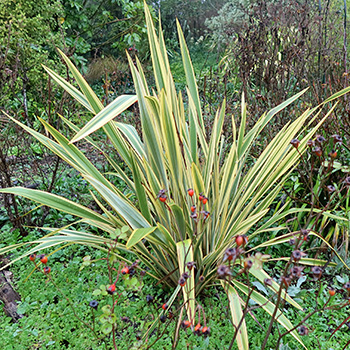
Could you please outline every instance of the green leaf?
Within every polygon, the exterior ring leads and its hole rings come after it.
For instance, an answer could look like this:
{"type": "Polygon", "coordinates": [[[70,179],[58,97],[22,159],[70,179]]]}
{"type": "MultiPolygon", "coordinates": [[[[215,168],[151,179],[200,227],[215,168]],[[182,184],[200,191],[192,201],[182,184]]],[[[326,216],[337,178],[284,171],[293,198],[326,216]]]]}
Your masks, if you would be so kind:
{"type": "Polygon", "coordinates": [[[113,102],[103,109],[82,128],[73,138],[70,143],[76,142],[86,137],[92,133],[99,129],[109,122],[115,118],[124,111],[137,101],[137,96],[133,95],[122,95],[117,97],[113,102]]]}
{"type": "MultiPolygon", "coordinates": [[[[241,305],[241,301],[239,296],[236,290],[232,286],[222,280],[221,283],[228,297],[232,318],[233,325],[237,328],[241,321],[243,316],[241,305]]],[[[237,333],[236,339],[238,348],[240,350],[249,350],[249,343],[247,329],[245,320],[243,320],[237,333]]]]}
{"type": "Polygon", "coordinates": [[[110,224],[109,220],[99,214],[88,208],[59,196],[46,192],[38,190],[31,189],[20,187],[14,187],[12,188],[0,189],[0,193],[9,193],[21,196],[31,200],[42,204],[47,206],[82,218],[100,222],[103,223],[110,224]]]}
{"type": "Polygon", "coordinates": [[[132,248],[135,245],[150,234],[155,231],[157,227],[149,227],[147,228],[140,228],[133,231],[127,242],[126,247],[128,249],[132,248]]]}

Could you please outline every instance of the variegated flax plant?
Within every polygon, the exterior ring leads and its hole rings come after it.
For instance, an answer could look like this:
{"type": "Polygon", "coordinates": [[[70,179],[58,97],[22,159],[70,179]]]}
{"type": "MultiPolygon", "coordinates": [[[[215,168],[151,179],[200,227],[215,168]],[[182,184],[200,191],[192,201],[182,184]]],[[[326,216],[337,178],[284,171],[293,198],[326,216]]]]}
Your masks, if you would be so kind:
{"type": "MultiPolygon", "coordinates": [[[[186,108],[182,93],[176,91],[168,59],[161,28],[157,37],[148,7],[144,6],[156,88],[150,90],[140,63],[136,58],[136,64],[128,57],[137,95],[122,95],[105,107],[69,59],[60,52],[77,84],[77,88],[48,68],[44,67],[49,75],[92,114],[92,119],[81,129],[62,118],[77,134],[70,140],[45,121],[40,119],[50,138],[9,117],[79,172],[95,191],[91,193],[91,199],[103,210],[102,214],[62,197],[38,190],[18,187],[4,189],[0,192],[15,194],[75,216],[81,221],[104,231],[106,235],[97,235],[68,228],[43,228],[49,235],[34,241],[35,245],[18,259],[41,250],[64,244],[81,244],[108,251],[107,245],[115,242],[113,236],[117,228],[128,226],[126,241],[119,240],[113,253],[120,259],[127,261],[121,252],[130,251],[148,267],[148,273],[155,279],[174,288],[174,292],[168,303],[169,307],[178,294],[182,293],[187,316],[193,325],[195,321],[196,297],[207,285],[218,283],[217,270],[227,248],[235,247],[237,235],[245,235],[249,239],[262,233],[283,229],[277,224],[294,210],[278,210],[261,225],[257,225],[266,215],[287,177],[306,148],[306,144],[335,106],[330,109],[315,127],[310,126],[325,104],[346,93],[349,89],[337,93],[317,107],[302,112],[299,117],[285,125],[252,163],[249,152],[260,134],[276,114],[297,100],[305,92],[302,91],[261,116],[257,123],[247,132],[246,127],[246,106],[243,95],[238,129],[232,116],[232,142],[229,149],[222,132],[225,114],[225,100],[218,108],[210,134],[205,126],[196,79],[182,31],[178,24],[178,32],[187,86],[186,108]],[[123,180],[134,196],[126,196],[101,173],[76,146],[76,142],[83,139],[98,148],[90,135],[101,128],[125,163],[124,170],[106,153],[106,159],[114,169],[115,176],[123,180]],[[138,135],[135,128],[131,125],[115,121],[115,118],[137,101],[141,117],[142,135],[138,135]],[[297,151],[289,142],[298,136],[301,141],[297,151]],[[188,270],[185,283],[179,281],[188,270]],[[189,270],[193,261],[196,266],[189,270]]],[[[249,292],[247,285],[233,279],[224,289],[228,292],[234,320],[238,320],[241,311],[240,298],[249,292]]],[[[269,313],[273,312],[273,304],[255,291],[249,295],[269,313]]],[[[252,277],[262,282],[269,277],[259,263],[255,264],[249,271],[252,277]]],[[[282,314],[277,320],[288,330],[293,324],[282,314]]],[[[258,248],[288,241],[288,237],[281,236],[279,240],[265,242],[258,248]]],[[[246,328],[240,334],[240,348],[246,347],[246,328]]],[[[0,249],[0,255],[24,245],[24,243],[0,249]]],[[[285,293],[284,298],[298,309],[302,308],[285,293]]],[[[301,342],[297,332],[290,333],[301,342]]],[[[279,289],[275,281],[270,288],[279,289]]]]}

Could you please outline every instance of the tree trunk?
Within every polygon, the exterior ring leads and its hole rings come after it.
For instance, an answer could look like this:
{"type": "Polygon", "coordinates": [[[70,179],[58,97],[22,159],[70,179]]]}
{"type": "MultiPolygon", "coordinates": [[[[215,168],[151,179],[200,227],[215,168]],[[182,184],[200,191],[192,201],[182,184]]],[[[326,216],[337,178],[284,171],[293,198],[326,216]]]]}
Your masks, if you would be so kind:
{"type": "MultiPolygon", "coordinates": [[[[17,313],[17,301],[21,300],[20,296],[14,289],[11,282],[12,274],[9,270],[2,270],[0,273],[0,301],[2,301],[4,305],[3,309],[6,315],[12,318],[12,319],[15,322],[24,316],[17,313]]],[[[0,268],[5,259],[0,257],[0,268]]]]}

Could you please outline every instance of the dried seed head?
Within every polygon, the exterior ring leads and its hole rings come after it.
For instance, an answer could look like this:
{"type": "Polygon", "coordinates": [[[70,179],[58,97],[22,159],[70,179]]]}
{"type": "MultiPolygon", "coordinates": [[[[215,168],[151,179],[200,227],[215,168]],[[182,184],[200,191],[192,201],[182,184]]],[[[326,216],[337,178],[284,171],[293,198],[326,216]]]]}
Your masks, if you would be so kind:
{"type": "Polygon", "coordinates": [[[228,266],[226,265],[220,265],[217,270],[217,272],[219,276],[219,277],[224,278],[227,276],[231,275],[231,272],[228,266]]]}
{"type": "Polygon", "coordinates": [[[266,286],[270,286],[270,288],[273,284],[273,280],[270,278],[266,278],[264,279],[264,283],[266,286]]]}
{"type": "Polygon", "coordinates": [[[236,248],[227,248],[224,255],[223,262],[227,261],[225,260],[231,261],[236,259],[237,255],[237,253],[236,248]]]}
{"type": "Polygon", "coordinates": [[[294,261],[298,261],[302,258],[303,254],[302,252],[298,250],[294,250],[292,253],[292,258],[294,261]]]}
{"type": "Polygon", "coordinates": [[[342,143],[342,138],[338,135],[336,134],[331,137],[334,139],[334,143],[342,143]]]}
{"type": "Polygon", "coordinates": [[[306,146],[312,147],[316,144],[315,143],[312,139],[309,139],[306,144],[308,145],[306,146]]]}
{"type": "Polygon", "coordinates": [[[199,278],[199,282],[202,282],[200,283],[204,282],[205,278],[202,274],[199,278]]]}
{"type": "Polygon", "coordinates": [[[297,139],[292,139],[290,142],[293,147],[298,148],[300,144],[300,141],[297,139]]]}
{"type": "Polygon", "coordinates": [[[344,182],[346,186],[350,186],[350,176],[349,176],[345,178],[344,182]]]}
{"type": "Polygon", "coordinates": [[[185,279],[186,280],[191,276],[186,272],[184,272],[181,277],[185,279]]]}
{"type": "Polygon", "coordinates": [[[298,333],[302,336],[307,335],[309,333],[308,328],[303,325],[298,328],[298,333]]]}
{"type": "Polygon", "coordinates": [[[196,267],[196,263],[193,261],[189,262],[188,261],[186,265],[187,267],[190,271],[194,268],[196,267]]]}
{"type": "Polygon", "coordinates": [[[165,194],[167,190],[163,189],[161,189],[158,194],[157,197],[158,198],[159,198],[165,195],[165,194]]]}
{"type": "Polygon", "coordinates": [[[335,192],[336,190],[336,188],[332,185],[328,185],[327,188],[328,192],[331,193],[335,192]]]}
{"type": "Polygon", "coordinates": [[[303,267],[298,266],[294,266],[291,270],[290,272],[291,272],[292,277],[300,277],[303,270],[303,267]]]}
{"type": "Polygon", "coordinates": [[[245,260],[244,263],[244,268],[249,270],[253,265],[253,264],[252,260],[248,259],[249,260],[245,260]]]}
{"type": "Polygon", "coordinates": [[[130,320],[127,316],[123,316],[122,318],[121,316],[121,321],[126,323],[127,322],[131,321],[130,320]]]}
{"type": "Polygon", "coordinates": [[[163,324],[164,322],[165,324],[167,317],[166,315],[162,315],[161,317],[160,315],[160,320],[163,324]]]}
{"type": "Polygon", "coordinates": [[[316,137],[316,141],[321,144],[325,141],[327,140],[321,135],[317,135],[316,137]]]}
{"type": "Polygon", "coordinates": [[[350,291],[350,282],[348,282],[344,284],[344,289],[346,289],[349,293],[350,291]]]}
{"type": "Polygon", "coordinates": [[[295,245],[295,239],[293,238],[292,237],[289,241],[290,246],[291,245],[295,245]]]}
{"type": "Polygon", "coordinates": [[[282,284],[287,288],[288,288],[291,282],[291,278],[289,277],[282,276],[281,279],[282,284]]]}
{"type": "Polygon", "coordinates": [[[312,273],[315,280],[318,280],[322,275],[323,270],[319,267],[318,266],[314,266],[311,270],[312,273]]]}

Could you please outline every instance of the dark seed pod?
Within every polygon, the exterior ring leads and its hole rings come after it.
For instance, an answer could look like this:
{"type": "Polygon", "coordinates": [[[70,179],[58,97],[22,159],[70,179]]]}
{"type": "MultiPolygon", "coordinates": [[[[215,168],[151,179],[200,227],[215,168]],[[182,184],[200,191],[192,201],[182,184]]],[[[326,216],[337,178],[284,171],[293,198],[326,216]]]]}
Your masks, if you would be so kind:
{"type": "Polygon", "coordinates": [[[89,302],[89,306],[94,309],[97,310],[99,303],[95,300],[93,300],[89,302]]]}
{"type": "Polygon", "coordinates": [[[150,295],[147,295],[146,298],[147,303],[152,303],[154,301],[154,297],[150,295]]]}

